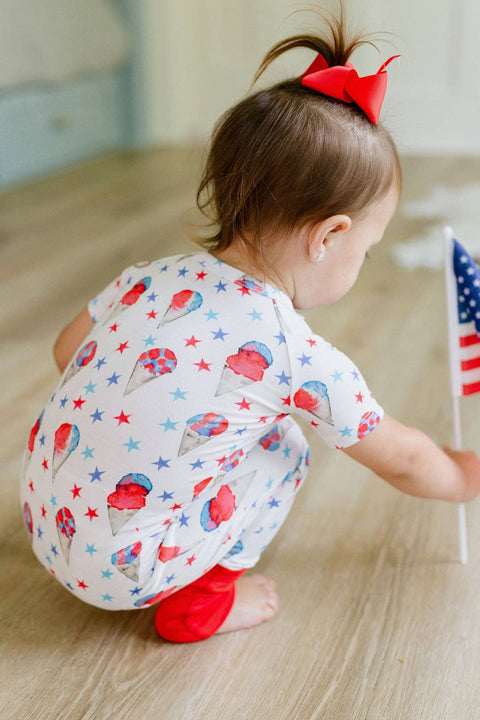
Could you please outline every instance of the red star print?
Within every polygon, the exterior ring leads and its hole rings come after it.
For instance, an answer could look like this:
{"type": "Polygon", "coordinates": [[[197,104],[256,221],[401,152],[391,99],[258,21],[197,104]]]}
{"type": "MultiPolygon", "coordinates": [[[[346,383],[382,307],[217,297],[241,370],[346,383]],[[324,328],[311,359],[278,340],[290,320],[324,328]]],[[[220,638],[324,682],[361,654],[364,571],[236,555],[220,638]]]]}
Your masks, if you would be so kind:
{"type": "Polygon", "coordinates": [[[91,509],[88,505],[88,510],[86,514],[85,512],[85,516],[89,517],[89,518],[91,522],[94,517],[99,517],[97,513],[97,508],[93,509],[91,509]]]}
{"type": "Polygon", "coordinates": [[[243,398],[241,402],[234,403],[238,405],[239,405],[239,409],[245,409],[249,410],[251,405],[253,401],[247,402],[245,398],[243,398]]]}
{"type": "Polygon", "coordinates": [[[232,539],[232,537],[229,533],[227,537],[222,543],[223,544],[224,544],[228,542],[228,541],[232,539]]]}
{"type": "Polygon", "coordinates": [[[174,511],[178,509],[181,509],[182,506],[178,504],[173,504],[175,505],[171,507],[170,510],[174,511]]]}
{"type": "Polygon", "coordinates": [[[165,525],[169,525],[171,523],[171,519],[168,519],[166,520],[161,524],[165,525]]]}
{"type": "Polygon", "coordinates": [[[283,404],[290,406],[291,405],[291,401],[290,397],[285,397],[287,398],[281,398],[283,404]]]}
{"type": "Polygon", "coordinates": [[[191,566],[192,564],[196,559],[195,555],[194,553],[191,557],[187,558],[186,565],[187,565],[191,566]]]}
{"type": "Polygon", "coordinates": [[[118,328],[118,323],[114,323],[109,329],[110,332],[116,332],[118,328]]]}
{"type": "Polygon", "coordinates": [[[46,510],[43,504],[41,508],[42,517],[45,518],[46,516],[46,510]]]}
{"type": "Polygon", "coordinates": [[[288,414],[284,413],[277,415],[274,421],[275,422],[276,422],[286,417],[287,417],[288,414]]]}
{"type": "Polygon", "coordinates": [[[83,580],[82,581],[78,581],[77,579],[78,587],[84,589],[85,591],[88,587],[89,586],[85,584],[83,580]]]}
{"type": "Polygon", "coordinates": [[[216,460],[219,465],[223,464],[226,460],[227,459],[226,456],[224,456],[221,458],[216,460]]]}
{"type": "Polygon", "coordinates": [[[44,457],[42,464],[44,470],[48,470],[48,460],[44,457]]]}
{"type": "Polygon", "coordinates": [[[319,427],[319,424],[313,421],[311,421],[311,425],[314,427],[319,427]]]}
{"type": "Polygon", "coordinates": [[[239,285],[238,289],[241,291],[242,297],[245,295],[250,295],[250,291],[241,280],[237,280],[236,282],[235,280],[235,284],[239,285]]]}
{"type": "Polygon", "coordinates": [[[128,347],[128,341],[119,344],[119,347],[114,350],[121,352],[119,353],[123,354],[124,349],[131,349],[129,348],[128,347]]]}
{"type": "MultiPolygon", "coordinates": [[[[115,284],[116,287],[118,288],[120,285],[121,280],[119,279],[118,278],[115,284]]],[[[110,307],[114,304],[112,303],[111,303],[110,307]]]]}
{"type": "Polygon", "coordinates": [[[202,357],[200,363],[192,363],[197,366],[198,366],[199,370],[197,371],[200,372],[200,370],[205,370],[210,371],[210,367],[209,366],[213,363],[206,363],[202,357]]]}
{"type": "Polygon", "coordinates": [[[82,487],[77,487],[75,483],[74,484],[74,488],[69,491],[73,493],[73,499],[77,498],[75,497],[80,497],[80,489],[81,491],[82,487]]]}
{"type": "Polygon", "coordinates": [[[207,275],[207,273],[203,271],[199,273],[197,273],[197,280],[204,280],[204,279],[207,275]]]}
{"type": "Polygon", "coordinates": [[[33,481],[30,481],[28,486],[29,486],[30,489],[33,494],[34,490],[33,481]]]}
{"type": "Polygon", "coordinates": [[[311,347],[317,345],[317,341],[312,339],[307,339],[306,341],[309,343],[311,347]]]}
{"type": "Polygon", "coordinates": [[[82,405],[87,401],[85,400],[83,400],[80,395],[79,398],[77,400],[73,400],[74,405],[74,409],[82,409],[82,405]]]}
{"type": "Polygon", "coordinates": [[[122,424],[123,423],[129,424],[129,419],[128,419],[131,415],[132,414],[126,415],[124,414],[123,410],[122,410],[119,416],[113,416],[115,417],[113,418],[118,420],[118,425],[122,424]]]}
{"type": "Polygon", "coordinates": [[[335,445],[335,449],[343,449],[343,446],[335,445]]]}
{"type": "Polygon", "coordinates": [[[357,402],[358,402],[362,403],[363,401],[363,397],[361,393],[359,393],[354,396],[357,398],[357,402]]]}
{"type": "Polygon", "coordinates": [[[158,313],[157,311],[152,310],[148,313],[146,313],[148,319],[156,319],[156,317],[158,313]]]}
{"type": "Polygon", "coordinates": [[[267,416],[263,416],[258,419],[258,422],[260,422],[264,424],[267,422],[268,418],[267,416]]]}
{"type": "Polygon", "coordinates": [[[184,339],[186,342],[186,343],[185,347],[192,346],[196,347],[196,344],[202,341],[197,339],[196,339],[193,334],[190,339],[188,339],[184,338],[184,339]]]}

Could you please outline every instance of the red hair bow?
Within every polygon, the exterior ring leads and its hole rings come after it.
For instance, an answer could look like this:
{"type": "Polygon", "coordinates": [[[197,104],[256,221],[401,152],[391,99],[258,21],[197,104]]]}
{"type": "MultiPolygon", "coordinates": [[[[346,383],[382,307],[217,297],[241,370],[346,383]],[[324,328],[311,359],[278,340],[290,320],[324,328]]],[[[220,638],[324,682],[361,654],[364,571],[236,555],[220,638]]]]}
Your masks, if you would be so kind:
{"type": "Polygon", "coordinates": [[[381,107],[385,96],[387,84],[387,73],[385,69],[389,63],[400,55],[393,56],[386,61],[374,75],[359,77],[352,64],[348,62],[344,65],[330,67],[322,55],[318,54],[313,62],[302,76],[302,84],[321,93],[345,102],[357,104],[364,112],[373,124],[378,124],[381,107]]]}

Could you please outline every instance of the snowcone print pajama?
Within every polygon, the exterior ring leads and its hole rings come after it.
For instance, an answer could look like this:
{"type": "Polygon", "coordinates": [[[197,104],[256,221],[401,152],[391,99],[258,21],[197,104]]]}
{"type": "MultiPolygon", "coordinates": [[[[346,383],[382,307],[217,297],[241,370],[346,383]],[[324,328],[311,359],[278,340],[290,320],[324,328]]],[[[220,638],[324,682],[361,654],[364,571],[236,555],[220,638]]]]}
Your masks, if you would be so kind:
{"type": "Polygon", "coordinates": [[[146,608],[198,579],[218,564],[233,571],[253,567],[282,524],[307,473],[309,450],[304,434],[291,415],[302,415],[329,446],[341,448],[351,446],[375,428],[383,414],[357,368],[346,356],[313,332],[285,294],[202,251],[185,256],[176,256],[129,267],[87,305],[96,325],[76,353],[32,428],[23,460],[22,503],[25,522],[37,558],[54,577],[83,601],[105,609],[146,608]]]}

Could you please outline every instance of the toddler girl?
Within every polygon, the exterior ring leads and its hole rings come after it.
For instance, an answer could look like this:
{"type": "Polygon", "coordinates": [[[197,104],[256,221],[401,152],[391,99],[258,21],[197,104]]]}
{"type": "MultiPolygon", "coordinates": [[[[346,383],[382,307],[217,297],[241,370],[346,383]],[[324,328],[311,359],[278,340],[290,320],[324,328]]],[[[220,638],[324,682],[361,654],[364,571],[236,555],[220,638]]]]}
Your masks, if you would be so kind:
{"type": "Polygon", "coordinates": [[[342,18],[328,22],[333,37],[297,36],[278,43],[266,56],[255,78],[280,54],[295,47],[307,47],[318,53],[305,74],[248,96],[224,114],[216,128],[198,196],[200,208],[212,207],[217,230],[201,251],[131,266],[94,298],[61,333],[53,349],[62,378],[31,431],[24,459],[21,501],[35,556],[60,583],[84,602],[106,609],[141,609],[158,603],[154,623],[160,636],[175,642],[195,641],[219,633],[256,625],[273,617],[279,606],[274,584],[257,574],[241,576],[254,566],[283,523],[308,471],[309,447],[292,414],[304,417],[328,446],[341,450],[405,493],[458,502],[473,499],[480,490],[480,461],[473,452],[441,451],[427,436],[390,418],[376,402],[356,366],[326,340],[314,333],[297,310],[332,304],[352,288],[369,247],[379,242],[396,208],[401,187],[401,169],[394,142],[377,120],[386,87],[386,63],[376,75],[360,79],[347,58],[363,40],[358,36],[347,42],[342,18]]]}

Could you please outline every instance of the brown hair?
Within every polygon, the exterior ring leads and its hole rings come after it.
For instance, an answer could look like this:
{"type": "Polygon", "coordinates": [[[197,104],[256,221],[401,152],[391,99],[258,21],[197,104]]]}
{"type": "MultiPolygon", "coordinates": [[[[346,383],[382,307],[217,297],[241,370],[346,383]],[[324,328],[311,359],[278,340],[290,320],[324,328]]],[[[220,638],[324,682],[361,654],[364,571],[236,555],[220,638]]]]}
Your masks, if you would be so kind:
{"type": "MultiPolygon", "coordinates": [[[[394,185],[401,191],[402,175],[399,157],[392,137],[381,124],[373,125],[359,107],[323,95],[302,85],[301,78],[291,78],[248,96],[223,114],[214,127],[207,161],[197,194],[197,206],[216,228],[215,234],[200,240],[200,244],[212,251],[226,249],[236,236],[243,240],[252,258],[263,268],[269,265],[263,254],[267,236],[278,240],[304,224],[320,221],[336,214],[359,216],[374,202],[382,199],[394,185]]],[[[359,33],[347,41],[343,9],[340,4],[340,17],[326,20],[332,36],[331,40],[319,35],[297,35],[278,42],[265,56],[254,77],[252,86],[272,61],[288,50],[298,47],[309,48],[323,55],[330,66],[345,64],[355,48],[363,44],[375,45],[359,33]]]]}

